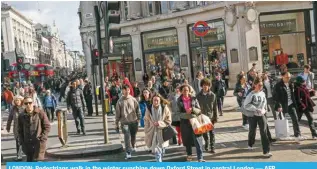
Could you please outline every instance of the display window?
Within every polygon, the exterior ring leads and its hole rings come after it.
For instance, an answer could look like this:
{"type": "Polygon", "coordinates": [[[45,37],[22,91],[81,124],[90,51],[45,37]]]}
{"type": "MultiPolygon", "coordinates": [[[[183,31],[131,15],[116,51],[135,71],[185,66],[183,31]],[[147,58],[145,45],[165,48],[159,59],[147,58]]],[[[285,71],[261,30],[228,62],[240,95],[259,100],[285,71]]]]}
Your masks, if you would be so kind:
{"type": "Polygon", "coordinates": [[[144,64],[145,69],[149,76],[161,75],[166,76],[170,79],[177,73],[180,73],[181,69],[180,68],[180,59],[178,49],[178,40],[177,33],[176,29],[171,29],[165,30],[155,32],[151,32],[142,34],[143,45],[144,51],[144,64]]]}
{"type": "Polygon", "coordinates": [[[279,14],[269,15],[260,15],[260,25],[261,43],[263,62],[263,69],[266,71],[279,72],[281,67],[285,67],[286,66],[289,70],[303,67],[307,63],[306,44],[305,31],[304,16],[304,12],[298,12],[294,13],[279,14]]]}

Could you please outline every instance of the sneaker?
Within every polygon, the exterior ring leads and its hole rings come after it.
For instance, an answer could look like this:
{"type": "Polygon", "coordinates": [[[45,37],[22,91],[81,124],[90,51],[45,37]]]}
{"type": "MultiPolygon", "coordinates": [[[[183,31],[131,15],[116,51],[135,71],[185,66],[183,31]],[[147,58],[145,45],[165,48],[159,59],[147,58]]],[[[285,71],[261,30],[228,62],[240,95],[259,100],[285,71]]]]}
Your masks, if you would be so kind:
{"type": "Polygon", "coordinates": [[[127,160],[132,158],[132,157],[131,153],[126,153],[126,158],[125,159],[127,160]]]}
{"type": "Polygon", "coordinates": [[[295,137],[295,142],[299,142],[305,140],[305,138],[301,136],[297,136],[299,137],[295,137]]]}
{"type": "Polygon", "coordinates": [[[132,148],[132,150],[131,148],[132,152],[136,152],[136,148],[132,148]]]}
{"type": "Polygon", "coordinates": [[[198,162],[207,162],[203,159],[199,159],[198,162]]]}
{"type": "Polygon", "coordinates": [[[275,139],[270,139],[271,144],[272,143],[278,141],[275,139]]]}
{"type": "Polygon", "coordinates": [[[272,154],[270,153],[266,153],[262,155],[265,157],[272,157],[272,154]]]}
{"type": "Polygon", "coordinates": [[[216,153],[214,149],[212,149],[211,148],[210,153],[215,154],[216,153]]]}
{"type": "Polygon", "coordinates": [[[83,133],[84,137],[86,134],[86,132],[84,130],[83,133]]]}
{"type": "Polygon", "coordinates": [[[248,146],[248,150],[253,150],[254,148],[250,146],[248,146]]]}
{"type": "Polygon", "coordinates": [[[242,126],[245,130],[249,130],[249,125],[247,123],[246,125],[242,125],[242,126]]]}
{"type": "Polygon", "coordinates": [[[317,136],[313,136],[312,138],[313,140],[317,140],[317,136]]]}

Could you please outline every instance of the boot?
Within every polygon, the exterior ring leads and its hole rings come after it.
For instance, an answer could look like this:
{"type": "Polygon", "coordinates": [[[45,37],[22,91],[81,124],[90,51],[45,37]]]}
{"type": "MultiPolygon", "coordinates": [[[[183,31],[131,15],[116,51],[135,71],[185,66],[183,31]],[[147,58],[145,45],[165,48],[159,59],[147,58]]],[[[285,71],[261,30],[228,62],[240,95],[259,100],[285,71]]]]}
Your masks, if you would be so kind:
{"type": "Polygon", "coordinates": [[[79,135],[80,133],[80,129],[77,129],[77,133],[75,133],[79,135]]]}

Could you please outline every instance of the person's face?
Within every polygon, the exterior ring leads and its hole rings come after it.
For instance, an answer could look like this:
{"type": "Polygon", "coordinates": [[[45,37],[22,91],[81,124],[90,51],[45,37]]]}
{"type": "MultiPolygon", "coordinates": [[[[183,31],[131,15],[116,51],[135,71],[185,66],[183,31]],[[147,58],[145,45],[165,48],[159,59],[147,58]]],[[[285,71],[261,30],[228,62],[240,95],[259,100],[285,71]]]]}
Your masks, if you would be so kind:
{"type": "Polygon", "coordinates": [[[21,102],[22,103],[21,99],[18,99],[14,101],[15,105],[17,106],[21,106],[21,102]]]}
{"type": "Polygon", "coordinates": [[[186,86],[187,87],[183,87],[182,92],[182,93],[184,96],[188,96],[190,91],[189,92],[189,88],[186,86]]]}
{"type": "Polygon", "coordinates": [[[154,107],[158,107],[160,104],[160,98],[156,96],[156,97],[153,98],[153,105],[154,107]]]}
{"type": "Polygon", "coordinates": [[[220,80],[221,79],[221,75],[218,74],[216,77],[217,80],[220,80]]]}
{"type": "Polygon", "coordinates": [[[164,84],[164,86],[168,86],[170,84],[166,81],[162,84],[164,84]]]}
{"type": "Polygon", "coordinates": [[[77,83],[75,82],[71,84],[71,88],[72,86],[75,90],[77,87],[77,83]]]}
{"type": "Polygon", "coordinates": [[[286,73],[283,77],[283,79],[284,83],[288,83],[289,82],[291,77],[290,73],[286,73]]]}
{"type": "Polygon", "coordinates": [[[179,88],[176,88],[176,93],[179,94],[181,93],[179,88]]]}
{"type": "Polygon", "coordinates": [[[202,87],[204,92],[205,92],[209,91],[210,87],[209,85],[205,84],[204,83],[203,87],[202,87]]]}
{"type": "Polygon", "coordinates": [[[143,95],[146,100],[149,99],[150,92],[148,90],[144,90],[146,91],[143,91],[143,95]]]}
{"type": "Polygon", "coordinates": [[[24,100],[24,104],[27,112],[29,112],[33,111],[33,100],[30,98],[28,98],[24,100]]]}
{"type": "Polygon", "coordinates": [[[127,89],[123,89],[122,91],[124,96],[127,97],[130,93],[130,89],[128,87],[127,89]]]}
{"type": "Polygon", "coordinates": [[[307,73],[309,72],[309,69],[305,68],[304,67],[304,72],[307,73]]]}
{"type": "Polygon", "coordinates": [[[261,82],[255,85],[255,89],[258,91],[262,90],[263,86],[263,83],[261,82]]]}
{"type": "Polygon", "coordinates": [[[152,85],[152,82],[148,82],[148,86],[151,87],[152,87],[153,83],[152,85]]]}
{"type": "Polygon", "coordinates": [[[243,85],[246,81],[246,78],[247,77],[243,76],[240,81],[243,85]]]}

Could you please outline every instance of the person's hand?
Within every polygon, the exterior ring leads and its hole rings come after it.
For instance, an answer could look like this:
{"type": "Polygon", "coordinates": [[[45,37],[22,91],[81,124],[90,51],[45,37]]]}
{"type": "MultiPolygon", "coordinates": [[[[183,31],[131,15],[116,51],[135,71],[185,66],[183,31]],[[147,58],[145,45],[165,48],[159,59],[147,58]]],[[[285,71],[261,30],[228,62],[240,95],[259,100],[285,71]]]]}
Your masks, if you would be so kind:
{"type": "Polygon", "coordinates": [[[242,97],[242,93],[240,92],[237,94],[241,97],[242,97]]]}
{"type": "Polygon", "coordinates": [[[154,122],[154,126],[159,126],[159,123],[158,122],[154,122]]]}
{"type": "Polygon", "coordinates": [[[187,114],[191,114],[192,112],[192,108],[188,109],[186,111],[187,114]]]}
{"type": "Polygon", "coordinates": [[[116,133],[119,133],[119,128],[120,127],[116,126],[116,133]]]}
{"type": "Polygon", "coordinates": [[[278,108],[278,112],[282,112],[284,110],[282,108],[278,108]]]}

